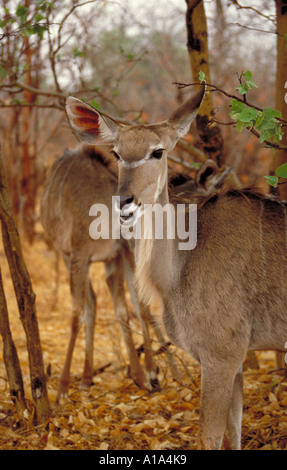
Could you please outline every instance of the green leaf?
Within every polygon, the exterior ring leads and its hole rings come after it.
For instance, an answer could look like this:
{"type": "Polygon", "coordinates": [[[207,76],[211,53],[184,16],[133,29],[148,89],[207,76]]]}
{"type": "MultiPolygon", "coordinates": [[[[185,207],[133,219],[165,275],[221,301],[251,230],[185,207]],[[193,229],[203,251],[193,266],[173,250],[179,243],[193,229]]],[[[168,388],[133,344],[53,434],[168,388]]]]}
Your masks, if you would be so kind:
{"type": "Polygon", "coordinates": [[[93,98],[90,102],[91,106],[97,110],[100,110],[100,104],[94,99],[93,98]]]}
{"type": "Polygon", "coordinates": [[[77,48],[73,49],[74,58],[75,57],[80,57],[84,56],[84,53],[77,48]]]}
{"type": "Polygon", "coordinates": [[[287,178],[287,163],[285,163],[283,164],[276,169],[275,173],[278,177],[287,178]]]}
{"type": "Polygon", "coordinates": [[[239,93],[243,95],[246,94],[249,89],[249,88],[246,83],[242,83],[244,84],[241,84],[237,87],[236,88],[239,92],[239,93]]]}
{"type": "Polygon", "coordinates": [[[1,78],[1,77],[5,79],[7,74],[7,72],[5,68],[0,64],[0,80],[1,78]]]}
{"type": "Polygon", "coordinates": [[[243,130],[245,126],[244,127],[244,123],[238,120],[236,124],[236,128],[239,133],[241,133],[243,130]]]}
{"type": "Polygon", "coordinates": [[[20,19],[21,23],[23,23],[27,20],[26,19],[29,9],[23,5],[19,4],[18,5],[16,11],[16,16],[20,19]]]}
{"type": "Polygon", "coordinates": [[[258,87],[254,82],[253,80],[249,80],[246,82],[250,89],[255,87],[258,88],[258,87]]]}
{"type": "Polygon", "coordinates": [[[237,121],[240,114],[242,112],[247,108],[246,104],[243,103],[237,100],[232,100],[231,105],[231,118],[237,121]]]}
{"type": "Polygon", "coordinates": [[[251,107],[244,110],[239,114],[238,119],[239,120],[243,122],[250,123],[252,126],[252,122],[250,121],[254,121],[256,119],[257,115],[257,110],[251,107]]]}
{"type": "Polygon", "coordinates": [[[200,82],[203,82],[205,79],[205,73],[202,71],[200,71],[199,74],[199,78],[200,82]]]}
{"type": "MultiPolygon", "coordinates": [[[[236,123],[237,132],[241,133],[244,128],[255,126],[260,133],[259,139],[260,143],[271,141],[280,142],[283,136],[282,126],[278,118],[281,118],[281,112],[270,107],[266,107],[261,111],[254,109],[256,108],[249,107],[244,103],[235,99],[231,103],[231,117],[236,123]]],[[[237,89],[241,94],[245,94],[248,90],[257,85],[252,81],[252,74],[250,70],[248,70],[242,74],[246,82],[239,85],[237,89]]]]}
{"type": "Polygon", "coordinates": [[[249,70],[248,70],[242,74],[246,80],[247,81],[251,80],[252,78],[252,72],[249,70]]]}
{"type": "Polygon", "coordinates": [[[35,22],[37,23],[44,19],[46,18],[42,15],[42,14],[38,12],[35,17],[35,22]]]}
{"type": "Polygon", "coordinates": [[[231,102],[232,111],[238,112],[239,113],[246,109],[247,108],[246,104],[239,101],[235,99],[231,102]]]}
{"type": "Polygon", "coordinates": [[[258,111],[258,112],[255,124],[256,126],[260,126],[260,125],[262,122],[264,118],[264,116],[262,112],[260,111],[258,111]]]}
{"type": "Polygon", "coordinates": [[[5,20],[0,18],[0,28],[3,29],[4,29],[8,22],[8,21],[5,20]]]}
{"type": "Polygon", "coordinates": [[[37,0],[38,2],[41,6],[39,8],[40,11],[45,12],[47,9],[48,7],[51,11],[54,10],[54,4],[52,2],[44,1],[40,0],[42,1],[37,0]]]}
{"type": "Polygon", "coordinates": [[[245,78],[245,83],[241,83],[236,89],[238,90],[240,94],[244,95],[245,94],[251,89],[255,87],[257,88],[257,86],[252,79],[252,72],[249,70],[248,70],[241,75],[245,78]]]}
{"type": "Polygon", "coordinates": [[[199,162],[191,162],[190,164],[191,168],[199,170],[197,169],[201,169],[200,168],[202,164],[199,162]]]}
{"type": "Polygon", "coordinates": [[[267,180],[268,184],[273,187],[277,187],[278,183],[278,177],[276,176],[264,176],[267,180]]]}
{"type": "Polygon", "coordinates": [[[252,79],[252,72],[249,70],[247,70],[247,71],[243,73],[244,78],[246,79],[246,83],[250,89],[251,88],[256,87],[257,89],[257,86],[252,79]]]}
{"type": "Polygon", "coordinates": [[[273,129],[265,129],[261,132],[259,140],[261,144],[262,143],[267,140],[270,140],[273,136],[273,129]]]}
{"type": "Polygon", "coordinates": [[[281,128],[281,126],[277,126],[275,130],[275,140],[276,142],[280,142],[282,139],[284,134],[281,128]]]}
{"type": "Polygon", "coordinates": [[[16,104],[18,105],[25,104],[25,101],[23,100],[21,100],[17,98],[13,98],[11,101],[11,104],[15,105],[16,104]]]}
{"type": "Polygon", "coordinates": [[[281,112],[270,107],[267,107],[262,110],[263,114],[266,119],[281,118],[282,116],[281,112]]]}

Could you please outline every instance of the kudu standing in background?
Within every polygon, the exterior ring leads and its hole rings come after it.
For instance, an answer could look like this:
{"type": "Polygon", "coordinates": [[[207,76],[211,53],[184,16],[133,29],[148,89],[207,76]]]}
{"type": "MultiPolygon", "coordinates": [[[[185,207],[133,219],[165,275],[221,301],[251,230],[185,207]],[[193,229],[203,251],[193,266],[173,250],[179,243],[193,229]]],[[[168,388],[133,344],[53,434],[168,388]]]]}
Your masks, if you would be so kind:
{"type": "MultiPolygon", "coordinates": [[[[46,234],[57,251],[62,255],[70,275],[70,286],[72,301],[72,311],[70,337],[65,362],[59,382],[57,401],[68,392],[72,357],[77,335],[85,318],[86,326],[86,352],[82,383],[85,388],[92,383],[93,371],[93,349],[96,309],[96,296],[89,277],[89,267],[92,262],[104,262],[105,266],[107,284],[111,294],[115,311],[125,342],[130,363],[131,377],[140,388],[150,390],[158,388],[157,368],[154,362],[148,327],[152,324],[161,345],[165,344],[160,329],[148,308],[138,301],[134,287],[134,255],[129,242],[123,239],[92,239],[89,234],[89,228],[92,219],[89,215],[90,208],[94,203],[105,204],[112,211],[112,196],[117,190],[117,175],[113,173],[102,153],[90,147],[67,151],[55,161],[50,170],[41,204],[41,220],[46,234]],[[143,335],[145,358],[146,376],[140,363],[129,325],[129,317],[125,297],[124,280],[127,281],[135,309],[141,325],[143,335]]],[[[167,356],[175,373],[176,369],[171,356],[167,356]]]]}
{"type": "MultiPolygon", "coordinates": [[[[201,365],[202,374],[199,436],[198,449],[220,449],[223,441],[228,448],[239,449],[241,445],[242,389],[242,365],[248,350],[283,350],[287,339],[287,264],[286,249],[287,217],[285,204],[249,191],[234,190],[208,197],[197,203],[197,244],[194,250],[178,250],[178,238],[148,239],[144,237],[135,240],[136,275],[141,298],[147,300],[154,294],[162,300],[163,316],[167,332],[173,342],[191,354],[201,365]]],[[[113,144],[118,163],[119,174],[118,193],[121,197],[121,212],[123,223],[136,220],[136,215],[147,205],[158,203],[163,207],[169,202],[167,178],[167,155],[174,147],[179,137],[187,133],[204,96],[205,88],[202,84],[199,92],[180,106],[167,121],[149,125],[123,126],[71,96],[67,101],[67,112],[72,128],[81,139],[91,144],[102,143],[113,144]]]]}

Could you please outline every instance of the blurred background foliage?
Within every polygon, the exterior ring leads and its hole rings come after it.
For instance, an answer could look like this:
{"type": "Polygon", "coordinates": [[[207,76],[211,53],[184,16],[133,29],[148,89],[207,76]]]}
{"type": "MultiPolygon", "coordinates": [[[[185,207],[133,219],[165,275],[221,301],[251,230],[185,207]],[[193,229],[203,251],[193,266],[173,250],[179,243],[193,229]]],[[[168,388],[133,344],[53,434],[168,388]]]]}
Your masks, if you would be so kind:
{"type": "MultiPolygon", "coordinates": [[[[211,83],[233,94],[243,71],[251,70],[257,87],[251,90],[248,100],[260,107],[276,106],[276,76],[278,41],[276,7],[279,1],[263,1],[207,0],[203,2],[186,1],[100,0],[79,1],[73,0],[2,0],[0,8],[0,121],[1,143],[13,205],[14,214],[21,232],[31,243],[34,238],[38,212],[38,200],[47,170],[53,161],[68,147],[76,147],[77,141],[69,128],[64,109],[66,95],[78,96],[98,109],[121,119],[137,122],[151,122],[165,118],[193,89],[189,87],[179,89],[173,82],[190,83],[199,77],[193,77],[189,59],[186,19],[187,7],[197,3],[204,5],[207,25],[202,35],[208,35],[208,61],[211,83]]],[[[269,173],[274,151],[261,145],[256,137],[247,131],[239,135],[233,125],[219,125],[224,144],[225,164],[232,165],[243,184],[263,183],[263,176],[269,173]]],[[[222,93],[213,93],[213,118],[225,124],[230,122],[230,102],[222,93]]],[[[190,162],[196,162],[196,155],[181,148],[174,149],[176,155],[190,162]]],[[[187,138],[189,144],[200,149],[200,142],[195,128],[194,135],[187,138]]]]}

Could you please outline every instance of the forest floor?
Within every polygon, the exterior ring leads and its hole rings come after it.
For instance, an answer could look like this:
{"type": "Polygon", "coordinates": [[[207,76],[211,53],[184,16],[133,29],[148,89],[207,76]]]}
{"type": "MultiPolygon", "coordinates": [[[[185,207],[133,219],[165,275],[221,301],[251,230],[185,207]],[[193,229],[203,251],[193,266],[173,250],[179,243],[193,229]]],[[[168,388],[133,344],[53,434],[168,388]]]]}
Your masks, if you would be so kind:
{"type": "MultiPolygon", "coordinates": [[[[70,296],[67,272],[64,265],[60,262],[58,293],[55,298],[56,275],[53,252],[49,251],[44,241],[38,240],[30,247],[24,246],[24,255],[36,295],[38,320],[44,361],[47,372],[47,383],[52,415],[46,427],[36,426],[28,419],[24,426],[19,426],[18,418],[10,397],[2,353],[2,344],[0,338],[0,450],[180,450],[195,449],[199,418],[200,390],[200,366],[185,354],[172,346],[171,350],[183,377],[180,384],[173,379],[165,354],[156,356],[160,373],[161,390],[151,394],[139,389],[128,376],[128,361],[119,327],[114,314],[111,300],[104,278],[104,270],[101,264],[94,265],[91,272],[93,282],[98,298],[94,356],[96,369],[109,365],[94,377],[94,382],[88,391],[81,391],[80,382],[84,358],[85,333],[83,328],[79,336],[73,359],[69,398],[55,407],[58,380],[64,361],[69,332],[70,310],[70,296]]],[[[276,369],[275,352],[257,353],[260,369],[251,369],[249,364],[245,362],[244,379],[244,403],[242,433],[242,448],[247,450],[264,449],[268,450],[287,449],[287,380],[276,369]]],[[[8,268],[3,250],[0,245],[0,260],[13,337],[20,357],[27,401],[31,403],[28,357],[24,332],[19,316],[8,268]]],[[[143,343],[137,319],[132,315],[131,325],[137,347],[143,343]]],[[[154,350],[160,346],[153,340],[154,350]]]]}

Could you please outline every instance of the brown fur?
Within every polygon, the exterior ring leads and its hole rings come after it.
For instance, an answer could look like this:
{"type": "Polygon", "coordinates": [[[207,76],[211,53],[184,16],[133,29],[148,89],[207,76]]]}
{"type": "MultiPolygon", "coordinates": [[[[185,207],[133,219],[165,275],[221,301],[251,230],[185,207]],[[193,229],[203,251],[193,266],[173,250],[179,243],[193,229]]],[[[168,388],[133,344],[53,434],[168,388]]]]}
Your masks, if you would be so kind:
{"type": "MultiPolygon", "coordinates": [[[[252,189],[220,190],[203,197],[195,197],[193,183],[187,183],[184,191],[174,192],[185,200],[198,203],[197,244],[193,250],[179,250],[179,239],[153,239],[148,248],[148,256],[144,256],[146,239],[136,239],[136,261],[141,293],[145,299],[151,291],[156,291],[162,300],[165,328],[172,341],[200,362],[202,374],[198,449],[221,449],[224,437],[230,448],[239,449],[241,445],[241,423],[243,394],[242,377],[242,365],[248,350],[266,349],[283,351],[287,340],[287,212],[286,204],[265,196],[252,189]]],[[[167,165],[167,155],[174,147],[178,139],[187,132],[204,97],[205,87],[203,83],[199,92],[185,102],[165,122],[142,126],[121,128],[109,123],[96,110],[97,118],[105,128],[105,132],[99,137],[100,141],[113,142],[120,158],[119,169],[118,193],[122,198],[121,213],[125,221],[133,216],[142,205],[158,203],[163,207],[171,201],[168,190],[167,165]],[[161,158],[154,158],[153,149],[162,149],[161,158]]],[[[70,97],[67,102],[67,111],[74,130],[78,132],[76,123],[77,115],[72,109],[76,99],[70,97]]],[[[90,142],[97,140],[92,133],[84,137],[90,142]]],[[[203,185],[204,175],[200,171],[199,178],[203,185]]]]}

